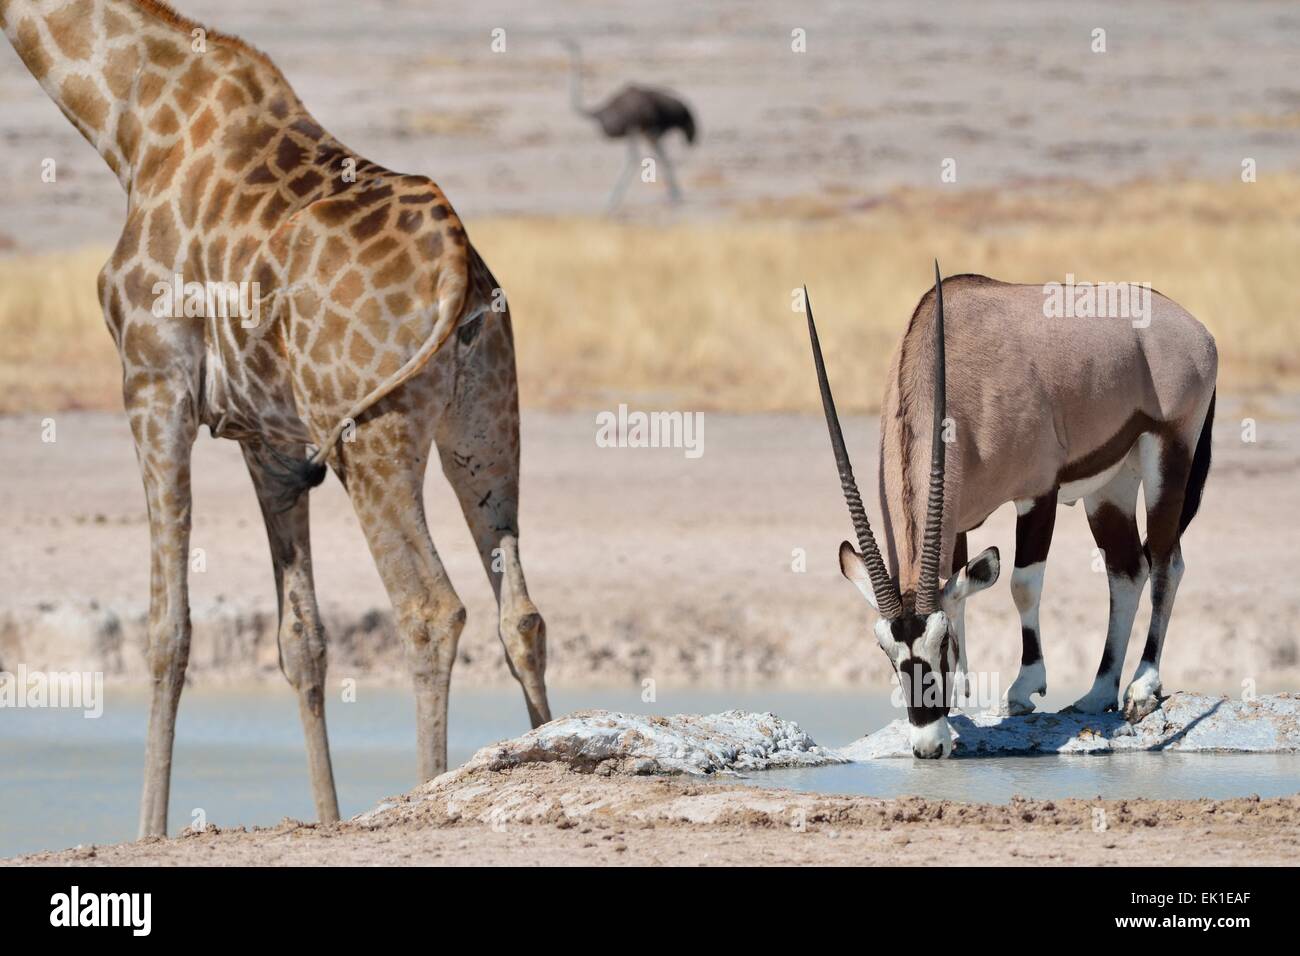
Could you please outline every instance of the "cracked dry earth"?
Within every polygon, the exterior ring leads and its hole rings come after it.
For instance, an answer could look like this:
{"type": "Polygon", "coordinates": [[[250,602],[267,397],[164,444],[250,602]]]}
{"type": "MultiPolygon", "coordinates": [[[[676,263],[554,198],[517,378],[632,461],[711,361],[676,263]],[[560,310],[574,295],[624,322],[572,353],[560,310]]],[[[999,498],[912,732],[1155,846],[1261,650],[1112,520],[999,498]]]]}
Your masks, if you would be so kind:
{"type": "Polygon", "coordinates": [[[622,777],[579,773],[553,763],[525,765],[502,771],[479,769],[453,772],[353,820],[329,827],[286,821],[274,828],[204,832],[173,839],[35,854],[8,862],[29,865],[77,864],[94,865],[729,865],[762,864],[872,865],[1044,865],[1292,865],[1300,847],[1300,795],[1277,799],[1194,800],[1017,800],[1006,806],[906,798],[889,800],[829,796],[737,786],[686,777],[622,777]]]}

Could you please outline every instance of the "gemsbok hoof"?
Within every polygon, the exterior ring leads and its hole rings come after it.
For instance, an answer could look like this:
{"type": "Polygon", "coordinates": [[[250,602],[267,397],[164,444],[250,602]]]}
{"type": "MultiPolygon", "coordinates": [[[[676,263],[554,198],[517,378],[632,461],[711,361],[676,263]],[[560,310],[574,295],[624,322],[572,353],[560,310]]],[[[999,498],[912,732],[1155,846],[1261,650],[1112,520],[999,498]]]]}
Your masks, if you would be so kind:
{"type": "Polygon", "coordinates": [[[991,716],[1006,717],[1023,716],[1034,712],[1035,706],[1032,701],[1017,701],[1008,699],[1002,701],[990,711],[991,716]]]}
{"type": "Polygon", "coordinates": [[[1131,724],[1136,724],[1161,707],[1161,702],[1157,694],[1148,697],[1138,698],[1130,698],[1125,701],[1123,712],[1125,719],[1131,724]]]}

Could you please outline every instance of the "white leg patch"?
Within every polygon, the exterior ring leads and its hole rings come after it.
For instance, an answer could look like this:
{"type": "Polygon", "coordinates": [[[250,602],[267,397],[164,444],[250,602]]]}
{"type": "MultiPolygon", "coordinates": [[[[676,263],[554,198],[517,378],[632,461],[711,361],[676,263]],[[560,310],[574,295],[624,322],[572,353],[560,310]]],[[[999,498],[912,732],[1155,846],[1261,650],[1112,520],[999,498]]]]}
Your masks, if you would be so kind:
{"type": "Polygon", "coordinates": [[[1046,681],[1045,666],[1041,659],[1030,665],[1022,665],[1018,675],[1004,697],[997,712],[1004,716],[1013,716],[1031,713],[1036,708],[1031,698],[1034,693],[1045,693],[1046,681]]]}
{"type": "MultiPolygon", "coordinates": [[[[1018,610],[1022,629],[1031,629],[1037,635],[1041,652],[1041,633],[1039,629],[1039,608],[1046,561],[1014,569],[1011,578],[1012,595],[1018,610]]],[[[1022,664],[1016,678],[1004,696],[994,713],[1006,716],[1012,716],[1030,713],[1036,708],[1031,698],[1034,693],[1046,694],[1046,676],[1045,665],[1040,654],[1039,659],[1030,665],[1022,664]]]]}
{"type": "Polygon", "coordinates": [[[1098,674],[1089,692],[1068,708],[1083,713],[1097,714],[1116,708],[1119,681],[1146,575],[1145,571],[1135,580],[1120,576],[1109,577],[1113,613],[1109,619],[1106,646],[1108,650],[1109,666],[1106,672],[1098,674]]]}

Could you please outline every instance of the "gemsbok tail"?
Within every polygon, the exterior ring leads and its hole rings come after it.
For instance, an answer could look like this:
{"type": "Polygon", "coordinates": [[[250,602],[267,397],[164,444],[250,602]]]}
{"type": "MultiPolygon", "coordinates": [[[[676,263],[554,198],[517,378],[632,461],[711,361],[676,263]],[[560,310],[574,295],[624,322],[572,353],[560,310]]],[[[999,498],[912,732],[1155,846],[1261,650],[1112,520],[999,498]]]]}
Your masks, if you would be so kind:
{"type": "Polygon", "coordinates": [[[1198,511],[1211,463],[1211,436],[1217,393],[1217,388],[1211,398],[1196,446],[1185,493],[1179,524],[1179,534],[1186,530],[1198,511]]]}

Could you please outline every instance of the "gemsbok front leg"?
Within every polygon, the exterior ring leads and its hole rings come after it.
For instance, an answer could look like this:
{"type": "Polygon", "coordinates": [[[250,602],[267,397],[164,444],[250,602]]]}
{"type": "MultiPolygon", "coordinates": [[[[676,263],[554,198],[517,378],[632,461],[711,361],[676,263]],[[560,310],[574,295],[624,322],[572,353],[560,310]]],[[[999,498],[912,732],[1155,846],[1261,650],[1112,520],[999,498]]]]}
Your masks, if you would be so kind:
{"type": "MultiPolygon", "coordinates": [[[[281,485],[275,478],[279,465],[275,453],[259,442],[240,443],[260,503],[271,553],[278,600],[278,648],[281,671],[297,694],[301,721],[303,725],[312,790],[318,818],[322,823],[337,822],[339,813],[328,742],[325,715],[326,642],[314,588],[309,529],[309,495],[303,495],[286,509],[281,485]]],[[[292,449],[293,458],[303,458],[302,448],[292,449]]]]}
{"type": "Polygon", "coordinates": [[[1049,493],[1033,500],[1016,502],[1017,514],[1015,565],[1011,579],[1011,591],[1019,614],[1022,642],[1022,654],[1019,672],[1004,698],[1000,712],[1009,715],[1027,714],[1034,710],[1032,694],[1045,695],[1047,690],[1045,666],[1042,651],[1039,612],[1046,562],[1052,538],[1057,507],[1057,491],[1053,488],[1049,493]]]}
{"type": "Polygon", "coordinates": [[[1090,528],[1104,560],[1110,596],[1107,634],[1101,659],[1092,689],[1068,709],[1085,713],[1099,713],[1116,710],[1120,678],[1141,594],[1148,576],[1148,563],[1141,544],[1136,521],[1137,498],[1141,482],[1136,455],[1131,452],[1108,484],[1083,500],[1090,528]]]}

